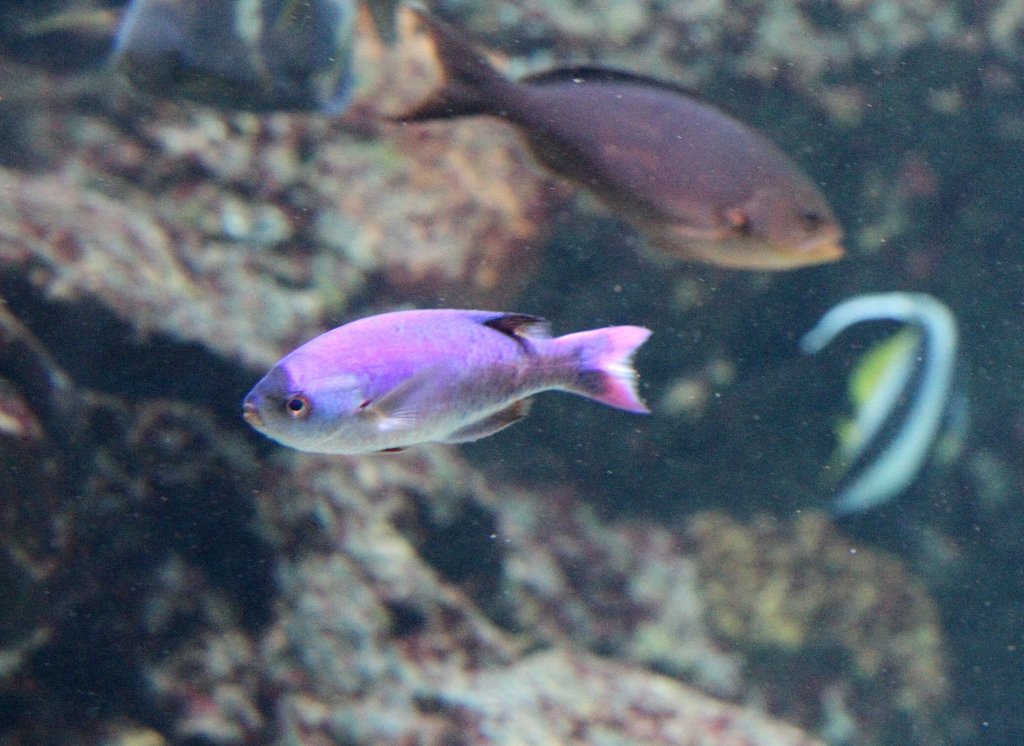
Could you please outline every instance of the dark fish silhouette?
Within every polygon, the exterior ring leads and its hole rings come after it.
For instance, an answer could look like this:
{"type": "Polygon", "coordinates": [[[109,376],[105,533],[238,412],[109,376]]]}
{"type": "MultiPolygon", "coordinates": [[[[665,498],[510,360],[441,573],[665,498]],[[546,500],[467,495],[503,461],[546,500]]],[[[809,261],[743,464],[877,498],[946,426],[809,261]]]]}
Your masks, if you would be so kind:
{"type": "Polygon", "coordinates": [[[114,62],[138,88],[163,97],[185,98],[221,108],[260,111],[287,110],[322,110],[328,113],[340,113],[348,103],[354,84],[352,65],[353,36],[356,23],[356,2],[345,0],[132,0],[125,12],[115,41],[114,62]]]}
{"type": "Polygon", "coordinates": [[[672,256],[733,268],[788,269],[838,260],[843,254],[841,229],[824,196],[792,160],[757,131],[674,86],[624,72],[585,67],[556,70],[514,81],[502,76],[461,34],[416,7],[405,7],[429,32],[442,68],[443,82],[418,106],[393,118],[404,123],[482,114],[504,117],[522,132],[536,156],[549,168],[596,193],[613,209],[640,228],[657,248],[672,256]]]}

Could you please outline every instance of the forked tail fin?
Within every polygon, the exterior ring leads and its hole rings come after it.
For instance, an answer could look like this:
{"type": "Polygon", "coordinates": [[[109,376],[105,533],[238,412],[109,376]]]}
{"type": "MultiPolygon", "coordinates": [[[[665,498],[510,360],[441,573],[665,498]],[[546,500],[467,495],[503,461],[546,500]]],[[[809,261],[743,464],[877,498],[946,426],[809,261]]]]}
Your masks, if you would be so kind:
{"type": "Polygon", "coordinates": [[[435,18],[417,4],[402,6],[401,12],[409,14],[425,28],[434,46],[437,57],[442,69],[442,82],[427,98],[409,110],[389,118],[397,122],[409,122],[451,118],[477,114],[497,114],[503,110],[503,95],[515,84],[493,68],[482,52],[474,46],[455,29],[435,18]]]}
{"type": "Polygon", "coordinates": [[[643,327],[631,326],[617,326],[575,333],[559,337],[555,342],[561,347],[575,351],[578,362],[577,378],[567,388],[574,392],[616,408],[645,414],[650,411],[640,398],[636,389],[637,374],[632,364],[632,358],[635,352],[651,335],[651,331],[643,327]]]}

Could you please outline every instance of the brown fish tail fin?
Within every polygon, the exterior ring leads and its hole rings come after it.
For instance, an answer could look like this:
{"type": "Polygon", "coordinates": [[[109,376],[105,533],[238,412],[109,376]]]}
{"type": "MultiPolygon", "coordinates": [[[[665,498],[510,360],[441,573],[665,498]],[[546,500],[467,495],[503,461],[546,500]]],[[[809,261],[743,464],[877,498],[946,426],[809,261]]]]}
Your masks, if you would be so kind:
{"type": "Polygon", "coordinates": [[[430,15],[426,10],[415,5],[405,5],[402,12],[411,14],[427,30],[442,70],[442,83],[427,98],[406,112],[390,117],[395,122],[409,122],[451,118],[477,114],[497,113],[503,108],[498,100],[503,89],[513,84],[494,69],[485,56],[455,29],[430,15]]]}
{"type": "Polygon", "coordinates": [[[618,326],[570,334],[557,338],[556,343],[573,352],[577,361],[576,378],[567,386],[569,390],[613,407],[639,413],[646,413],[650,411],[640,398],[636,388],[637,374],[632,364],[632,358],[637,348],[645,342],[652,332],[648,329],[635,326],[618,326]]]}

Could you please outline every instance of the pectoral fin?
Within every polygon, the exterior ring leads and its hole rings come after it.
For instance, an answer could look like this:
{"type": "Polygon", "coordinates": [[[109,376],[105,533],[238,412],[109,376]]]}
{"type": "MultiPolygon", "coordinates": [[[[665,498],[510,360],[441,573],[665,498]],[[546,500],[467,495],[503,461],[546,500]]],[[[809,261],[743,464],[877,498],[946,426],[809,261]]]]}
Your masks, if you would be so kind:
{"type": "Polygon", "coordinates": [[[456,430],[448,435],[443,442],[448,443],[461,443],[474,441],[493,434],[524,418],[528,414],[532,404],[531,399],[524,399],[515,402],[506,408],[481,420],[476,421],[456,430]]]}
{"type": "Polygon", "coordinates": [[[444,379],[443,373],[435,365],[418,371],[381,396],[364,404],[362,409],[363,415],[374,420],[379,431],[399,431],[409,429],[430,415],[430,405],[439,401],[440,392],[435,391],[437,382],[444,379]]]}

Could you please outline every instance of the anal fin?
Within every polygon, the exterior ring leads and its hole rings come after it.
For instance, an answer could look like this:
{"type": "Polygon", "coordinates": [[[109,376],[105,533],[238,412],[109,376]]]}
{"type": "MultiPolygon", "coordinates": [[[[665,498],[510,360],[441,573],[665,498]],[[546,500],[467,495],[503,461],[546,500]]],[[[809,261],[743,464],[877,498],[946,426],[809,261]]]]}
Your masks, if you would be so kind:
{"type": "Polygon", "coordinates": [[[527,416],[532,404],[531,399],[521,399],[504,409],[480,420],[475,421],[450,433],[442,442],[448,443],[461,443],[474,441],[493,434],[511,425],[527,416]]]}

